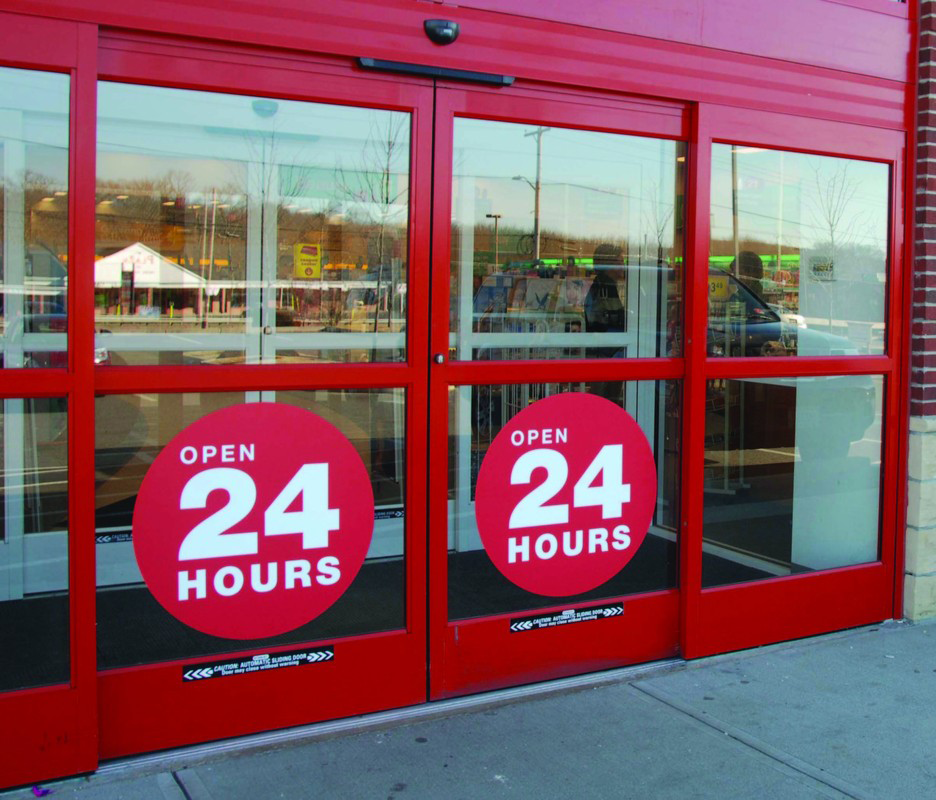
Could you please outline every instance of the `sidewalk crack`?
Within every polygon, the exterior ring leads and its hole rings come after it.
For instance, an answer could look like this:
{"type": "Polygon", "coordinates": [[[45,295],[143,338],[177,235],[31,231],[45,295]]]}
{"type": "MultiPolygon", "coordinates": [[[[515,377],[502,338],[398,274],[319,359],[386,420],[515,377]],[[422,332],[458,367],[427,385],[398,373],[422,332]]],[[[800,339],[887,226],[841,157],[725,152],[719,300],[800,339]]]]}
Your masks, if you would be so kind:
{"type": "Polygon", "coordinates": [[[640,683],[633,682],[628,685],[633,689],[659,702],[707,727],[724,735],[776,762],[789,769],[854,800],[875,800],[853,784],[762,740],[755,736],[710,714],[703,712],[659,688],[640,683]]]}

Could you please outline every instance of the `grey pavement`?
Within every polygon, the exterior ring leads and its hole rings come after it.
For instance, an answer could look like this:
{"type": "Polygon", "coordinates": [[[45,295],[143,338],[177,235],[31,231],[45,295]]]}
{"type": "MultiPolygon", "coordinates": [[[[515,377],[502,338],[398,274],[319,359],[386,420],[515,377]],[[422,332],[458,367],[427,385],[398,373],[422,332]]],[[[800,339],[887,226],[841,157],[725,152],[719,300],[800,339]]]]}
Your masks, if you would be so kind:
{"type": "MultiPolygon", "coordinates": [[[[686,663],[671,663],[547,685],[531,690],[514,690],[339,723],[332,723],[106,764],[92,776],[42,784],[55,792],[48,800],[241,800],[377,798],[381,800],[549,798],[936,798],[936,625],[887,624],[686,663]]],[[[0,793],[0,800],[35,797],[29,787],[0,793]]]]}

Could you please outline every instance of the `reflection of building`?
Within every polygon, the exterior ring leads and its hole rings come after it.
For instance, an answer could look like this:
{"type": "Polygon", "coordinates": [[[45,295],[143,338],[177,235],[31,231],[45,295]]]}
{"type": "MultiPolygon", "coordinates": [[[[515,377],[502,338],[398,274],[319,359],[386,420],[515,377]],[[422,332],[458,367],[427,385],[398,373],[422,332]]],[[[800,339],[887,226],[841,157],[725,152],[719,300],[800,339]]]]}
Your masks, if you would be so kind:
{"type": "MultiPolygon", "coordinates": [[[[242,4],[222,20],[208,2],[119,5],[114,0],[50,1],[0,13],[0,153],[3,279],[0,582],[0,787],[96,769],[97,761],[671,657],[692,658],[880,621],[934,613],[929,429],[934,428],[928,269],[919,268],[917,310],[910,310],[907,145],[917,80],[907,63],[916,29],[934,21],[909,2],[804,0],[677,4],[481,2],[432,6],[462,26],[462,38],[442,47],[426,39],[422,2],[304,3],[242,4]],[[132,520],[142,479],[176,434],[220,407],[256,402],[299,405],[332,422],[362,457],[377,502],[373,538],[350,590],[326,613],[274,639],[224,640],[186,625],[156,602],[137,568],[132,520]],[[655,456],[655,508],[645,544],[607,585],[561,597],[527,592],[499,572],[481,545],[475,508],[478,473],[491,440],[517,414],[561,392],[589,392],[621,406],[637,420],[655,456]],[[217,662],[270,663],[276,654],[330,648],[333,659],[199,682],[191,674],[217,662]],[[622,609],[614,618],[520,633],[511,622],[610,602],[622,609]],[[743,251],[761,260],[760,275],[730,268],[743,251]],[[909,424],[912,486],[903,485],[909,424]],[[910,327],[917,352],[908,386],[910,327]]],[[[222,431],[202,448],[206,469],[242,470],[257,491],[188,493],[189,522],[222,550],[257,535],[256,563],[319,561],[303,549],[304,531],[330,512],[322,481],[285,494],[244,464],[219,460],[240,431],[222,431]],[[263,532],[269,507],[281,524],[272,546],[263,532]]],[[[626,493],[617,465],[588,457],[561,479],[557,458],[521,486],[561,539],[566,511],[606,512],[595,493],[626,493]]],[[[225,594],[250,563],[179,564],[170,546],[167,573],[213,569],[225,594]]],[[[328,452],[308,452],[307,464],[327,464],[328,452]]],[[[605,530],[604,515],[577,529],[605,530]]]]}
{"type": "Polygon", "coordinates": [[[97,307],[102,314],[168,315],[171,308],[181,314],[185,308],[191,311],[200,308],[206,293],[212,293],[206,279],[168,260],[152,249],[139,242],[95,262],[94,277],[97,307]]]}

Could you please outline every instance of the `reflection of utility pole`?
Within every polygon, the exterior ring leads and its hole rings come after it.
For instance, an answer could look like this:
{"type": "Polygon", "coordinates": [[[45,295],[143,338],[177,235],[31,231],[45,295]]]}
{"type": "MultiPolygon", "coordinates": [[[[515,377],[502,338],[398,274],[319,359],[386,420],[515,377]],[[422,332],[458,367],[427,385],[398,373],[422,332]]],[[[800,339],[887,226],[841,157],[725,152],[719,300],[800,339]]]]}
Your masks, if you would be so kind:
{"type": "Polygon", "coordinates": [[[534,189],[534,210],[533,253],[534,261],[540,261],[540,205],[542,162],[542,135],[551,129],[543,125],[534,130],[524,134],[525,137],[536,136],[536,168],[535,183],[531,183],[528,179],[522,176],[515,176],[513,180],[524,180],[534,189]]]}
{"type": "Polygon", "coordinates": [[[738,191],[738,166],[737,159],[738,147],[731,146],[731,155],[732,191],[732,227],[734,251],[733,272],[736,279],[739,275],[739,214],[738,191]]]}
{"type": "Polygon", "coordinates": [[[496,267],[499,263],[499,240],[498,236],[499,220],[502,216],[501,214],[487,213],[486,217],[494,220],[494,262],[496,267]]]}

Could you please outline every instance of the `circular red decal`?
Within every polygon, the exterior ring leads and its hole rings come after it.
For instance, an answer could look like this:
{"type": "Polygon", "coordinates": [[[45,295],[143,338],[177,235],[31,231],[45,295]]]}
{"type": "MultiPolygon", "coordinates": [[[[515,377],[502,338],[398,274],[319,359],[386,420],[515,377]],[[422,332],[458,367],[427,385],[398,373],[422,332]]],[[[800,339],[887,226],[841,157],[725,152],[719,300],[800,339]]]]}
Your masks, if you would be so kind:
{"type": "Polygon", "coordinates": [[[293,630],[320,615],[346,591],[363,563],[371,541],[374,524],[374,500],[368,473],[354,446],[334,426],[309,411],[283,404],[260,403],[239,405],[213,412],[185,428],[160,452],[144,478],[133,514],[133,545],[139,568],[150,591],[169,613],[191,627],[208,634],[235,639],[265,638],[293,630]]]}
{"type": "Polygon", "coordinates": [[[541,399],[514,416],[496,436],[482,462],[476,488],[476,516],[479,532],[487,554],[505,577],[530,592],[548,596],[566,596],[588,591],[611,579],[630,561],[645,538],[656,502],[657,480],[651,447],[633,417],[608,399],[585,393],[565,393],[541,399]]]}

